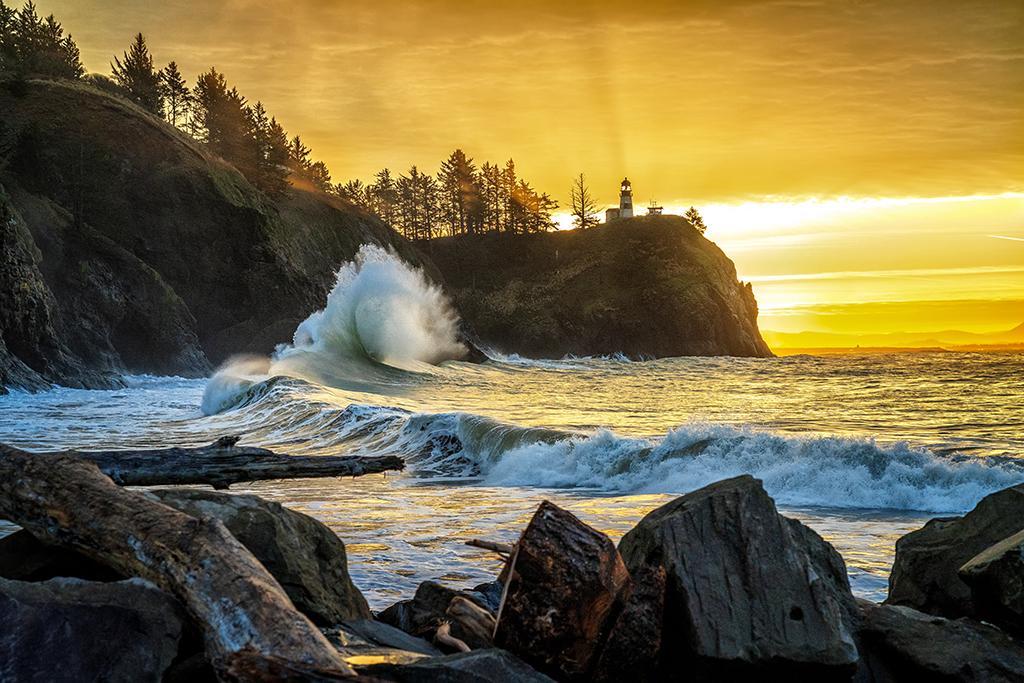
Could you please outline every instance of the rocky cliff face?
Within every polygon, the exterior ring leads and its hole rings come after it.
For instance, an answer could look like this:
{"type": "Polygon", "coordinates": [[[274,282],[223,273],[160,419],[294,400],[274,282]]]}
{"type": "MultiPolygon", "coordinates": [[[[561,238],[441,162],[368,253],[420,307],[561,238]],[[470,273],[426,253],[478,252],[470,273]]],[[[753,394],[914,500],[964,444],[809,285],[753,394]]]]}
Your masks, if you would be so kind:
{"type": "Polygon", "coordinates": [[[757,329],[757,305],[750,286],[738,282],[733,262],[680,216],[631,218],[583,231],[570,231],[515,238],[499,235],[435,240],[426,251],[442,273],[458,309],[484,345],[503,351],[538,357],[624,353],[632,357],[658,357],[699,355],[768,356],[772,355],[757,329]]]}
{"type": "Polygon", "coordinates": [[[756,327],[756,305],[750,288],[738,283],[732,261],[679,217],[637,218],[594,229],[517,238],[498,235],[432,242],[426,250],[439,267],[378,219],[325,194],[295,189],[273,200],[251,186],[239,172],[172,127],[119,98],[76,82],[31,81],[15,84],[0,82],[0,387],[42,388],[54,383],[80,387],[118,387],[125,372],[201,376],[231,354],[248,351],[266,353],[290,337],[297,324],[326,300],[337,268],[367,242],[388,247],[438,281],[444,281],[468,327],[489,347],[534,356],[591,355],[621,352],[634,356],[711,355],[770,355],[756,327]]]}
{"type": "Polygon", "coordinates": [[[235,351],[271,351],[276,343],[289,340],[295,324],[324,302],[337,266],[352,258],[363,242],[390,246],[411,263],[424,265],[419,254],[381,221],[324,194],[293,190],[274,202],[253,188],[233,167],[210,155],[184,135],[126,102],[80,83],[33,81],[14,88],[0,83],[0,329],[0,386],[35,388],[51,383],[91,387],[115,386],[123,372],[200,375],[235,351]]]}

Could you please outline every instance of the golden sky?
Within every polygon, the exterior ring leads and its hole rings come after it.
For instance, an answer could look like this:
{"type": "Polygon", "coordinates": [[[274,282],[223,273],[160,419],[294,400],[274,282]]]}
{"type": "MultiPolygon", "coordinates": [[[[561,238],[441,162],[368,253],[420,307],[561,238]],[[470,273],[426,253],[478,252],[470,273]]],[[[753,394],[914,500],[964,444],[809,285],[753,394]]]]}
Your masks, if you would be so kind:
{"type": "Polygon", "coordinates": [[[1024,1],[929,1],[624,2],[522,0],[512,3],[337,1],[37,0],[40,12],[54,12],[79,42],[87,68],[105,73],[136,30],[145,33],[158,64],[175,59],[189,79],[214,64],[251,100],[261,99],[292,133],[299,132],[339,180],[368,177],[384,165],[401,171],[414,163],[431,170],[455,146],[481,161],[514,157],[524,176],[565,203],[572,176],[583,170],[601,202],[613,202],[620,177],[633,179],[638,206],[654,198],[669,207],[705,207],[710,237],[720,242],[754,286],[763,307],[762,326],[841,328],[846,323],[871,331],[898,324],[997,330],[1024,320],[1024,242],[986,236],[1023,237],[1024,159],[1024,1]],[[948,310],[922,304],[920,316],[842,316],[828,306],[947,300],[975,302],[948,310]]]}

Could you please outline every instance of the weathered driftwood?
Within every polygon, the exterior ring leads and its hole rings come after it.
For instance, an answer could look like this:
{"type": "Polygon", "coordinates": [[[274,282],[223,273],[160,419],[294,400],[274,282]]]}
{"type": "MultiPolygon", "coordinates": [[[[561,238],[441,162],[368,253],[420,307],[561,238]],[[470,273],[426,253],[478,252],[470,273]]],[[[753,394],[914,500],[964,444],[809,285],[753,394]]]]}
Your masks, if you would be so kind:
{"type": "Polygon", "coordinates": [[[587,680],[599,655],[610,624],[618,615],[630,590],[631,580],[623,561],[610,539],[552,503],[543,501],[516,545],[516,551],[506,567],[507,587],[497,620],[494,644],[516,654],[541,671],[559,680],[587,680]]]}
{"type": "Polygon", "coordinates": [[[355,476],[404,469],[404,462],[399,456],[287,456],[262,448],[236,445],[240,437],[230,436],[219,439],[209,446],[193,448],[173,448],[146,450],[68,451],[39,455],[70,455],[95,464],[117,484],[146,486],[167,485],[207,484],[217,489],[227,489],[231,484],[261,480],[355,476]]]}
{"type": "Polygon", "coordinates": [[[446,616],[452,624],[458,625],[462,640],[473,649],[493,647],[493,635],[496,624],[494,616],[487,610],[463,596],[457,595],[450,602],[446,611],[446,616]]]}
{"type": "Polygon", "coordinates": [[[155,501],[145,495],[117,486],[92,463],[66,455],[43,456],[0,445],[0,518],[13,521],[44,541],[67,547],[108,565],[124,575],[146,578],[178,598],[203,632],[207,656],[223,680],[266,680],[276,672],[291,671],[296,679],[315,674],[319,679],[350,676],[354,673],[310,620],[299,613],[267,570],[217,520],[194,518],[155,501]]]}
{"type": "Polygon", "coordinates": [[[511,555],[514,549],[514,545],[480,539],[472,539],[465,542],[465,545],[493,552],[504,557],[506,559],[511,555]]]}
{"type": "Polygon", "coordinates": [[[451,635],[451,624],[448,622],[442,622],[438,627],[435,634],[435,642],[461,652],[468,652],[472,650],[464,641],[451,635]]]}

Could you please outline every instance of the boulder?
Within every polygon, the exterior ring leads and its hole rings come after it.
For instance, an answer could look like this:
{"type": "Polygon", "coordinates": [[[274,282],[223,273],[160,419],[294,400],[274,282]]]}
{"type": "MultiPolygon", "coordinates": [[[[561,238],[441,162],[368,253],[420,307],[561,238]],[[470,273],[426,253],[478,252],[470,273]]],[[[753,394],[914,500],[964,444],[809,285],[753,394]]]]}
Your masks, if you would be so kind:
{"type": "Polygon", "coordinates": [[[149,492],[162,502],[192,516],[216,518],[259,560],[281,585],[298,610],[306,615],[317,625],[330,626],[349,620],[369,618],[371,614],[367,602],[349,576],[344,543],[325,525],[314,518],[252,495],[238,495],[198,489],[159,489],[149,492]]]}
{"type": "Polygon", "coordinates": [[[593,674],[593,679],[600,683],[613,683],[626,680],[639,681],[657,680],[657,663],[661,645],[666,577],[664,567],[659,566],[645,566],[633,577],[632,590],[620,615],[612,627],[593,674]]]}
{"type": "Polygon", "coordinates": [[[498,619],[494,643],[517,654],[539,670],[560,680],[587,679],[596,663],[609,628],[621,609],[630,588],[630,577],[614,545],[608,537],[586,525],[570,513],[545,500],[540,505],[519,540],[506,568],[508,586],[498,619]]]}
{"type": "Polygon", "coordinates": [[[1019,636],[1024,636],[1024,530],[986,549],[964,564],[959,571],[960,578],[970,586],[975,610],[979,617],[995,624],[1019,636]]]}
{"type": "Polygon", "coordinates": [[[340,630],[352,639],[358,638],[381,647],[397,649],[431,657],[440,656],[444,654],[424,639],[412,636],[405,632],[387,624],[371,619],[347,621],[341,625],[340,630]]]}
{"type": "Polygon", "coordinates": [[[1024,646],[997,629],[965,618],[953,620],[923,613],[908,607],[862,603],[863,614],[859,641],[863,656],[862,665],[855,680],[859,683],[887,683],[901,681],[942,681],[999,683],[1024,680],[1024,646]]]}
{"type": "Polygon", "coordinates": [[[485,636],[486,628],[482,626],[489,617],[493,627],[493,616],[492,612],[493,592],[490,584],[484,584],[472,590],[458,590],[434,581],[426,581],[421,583],[412,599],[399,601],[376,615],[378,620],[414,636],[433,640],[438,627],[444,622],[451,622],[451,635],[475,649],[491,647],[491,639],[485,636]]]}
{"type": "MultiPolygon", "coordinates": [[[[444,655],[424,641],[382,624],[377,625],[386,629],[391,629],[394,633],[381,633],[359,627],[353,628],[349,625],[358,622],[351,622],[340,626],[320,629],[349,666],[379,664],[407,664],[432,656],[440,657],[444,655]],[[401,634],[408,642],[403,644],[395,634],[401,634]],[[402,646],[407,644],[417,649],[408,649],[402,646]],[[429,653],[416,650],[429,650],[429,653]],[[364,634],[372,636],[364,638],[364,634]]],[[[373,623],[369,620],[359,620],[359,625],[373,623]]]]}
{"type": "Polygon", "coordinates": [[[970,588],[957,574],[960,567],[987,548],[1024,529],[1024,483],[992,494],[984,498],[973,510],[962,517],[941,518],[933,519],[920,529],[904,536],[897,541],[895,560],[889,580],[889,594],[885,603],[908,606],[921,611],[953,618],[976,615],[970,588]]]}
{"type": "Polygon", "coordinates": [[[57,577],[71,577],[94,581],[119,581],[126,578],[113,570],[75,551],[45,543],[37,539],[25,530],[21,530],[0,539],[0,577],[21,581],[42,581],[57,577]]]}
{"type": "Polygon", "coordinates": [[[57,578],[41,582],[24,582],[0,579],[0,680],[47,683],[89,681],[129,682],[160,681],[178,653],[183,624],[176,601],[149,583],[138,579],[107,583],[90,582],[72,578],[57,578]]]}
{"type": "Polygon", "coordinates": [[[551,679],[533,669],[527,664],[509,652],[498,649],[484,649],[436,658],[426,658],[405,664],[387,663],[364,665],[354,664],[357,672],[373,680],[392,681],[399,683],[553,683],[551,679]]]}
{"type": "Polygon", "coordinates": [[[661,642],[662,665],[670,677],[684,671],[695,671],[711,679],[764,675],[800,674],[820,679],[849,677],[858,659],[855,641],[857,612],[842,557],[818,535],[800,523],[780,515],[759,481],[747,475],[718,482],[683,496],[651,512],[623,537],[618,548],[634,577],[650,566],[663,566],[667,578],[665,616],[661,642]]]}

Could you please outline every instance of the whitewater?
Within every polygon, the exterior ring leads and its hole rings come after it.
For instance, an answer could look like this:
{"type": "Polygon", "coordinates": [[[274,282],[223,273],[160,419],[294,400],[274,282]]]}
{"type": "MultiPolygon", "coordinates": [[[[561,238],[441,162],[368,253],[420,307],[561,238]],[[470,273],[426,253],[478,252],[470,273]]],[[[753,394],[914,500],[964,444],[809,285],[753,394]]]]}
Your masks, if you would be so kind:
{"type": "Polygon", "coordinates": [[[293,454],[399,454],[407,460],[406,472],[347,480],[268,482],[232,489],[257,493],[319,517],[347,543],[353,577],[375,608],[382,608],[430,577],[467,585],[492,578],[498,561],[463,545],[471,537],[513,541],[540,499],[551,499],[616,539],[650,510],[678,495],[726,477],[748,472],[761,479],[784,513],[803,520],[836,546],[845,557],[855,593],[875,600],[884,598],[895,540],[933,516],[961,514],[990,492],[1024,481],[1023,353],[800,356],[768,359],[690,358],[632,361],[623,357],[534,360],[490,352],[486,363],[467,363],[459,321],[440,289],[386,250],[366,246],[352,263],[342,265],[326,305],[298,327],[292,341],[269,356],[232,358],[210,379],[130,376],[127,388],[112,391],[54,390],[0,397],[0,441],[28,449],[142,447],[203,444],[227,434],[293,454]]]}

